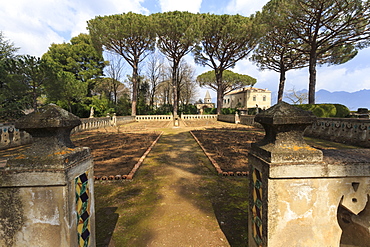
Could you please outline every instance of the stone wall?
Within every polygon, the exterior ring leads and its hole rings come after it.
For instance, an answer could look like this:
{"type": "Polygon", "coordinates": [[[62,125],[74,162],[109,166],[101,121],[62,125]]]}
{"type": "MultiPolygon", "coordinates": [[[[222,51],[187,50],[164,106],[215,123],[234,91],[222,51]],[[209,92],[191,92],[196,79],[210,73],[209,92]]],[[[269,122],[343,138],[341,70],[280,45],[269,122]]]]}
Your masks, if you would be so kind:
{"type": "MultiPolygon", "coordinates": [[[[350,144],[362,147],[370,148],[370,119],[356,118],[317,118],[317,120],[311,125],[306,128],[304,135],[306,136],[313,137],[336,142],[350,144]]],[[[254,121],[254,116],[250,116],[242,115],[239,116],[240,124],[251,126],[257,126],[262,127],[254,121]]],[[[218,121],[228,122],[235,123],[235,115],[218,115],[218,121]]]]}
{"type": "Polygon", "coordinates": [[[227,115],[218,115],[217,120],[220,121],[224,122],[235,123],[235,116],[234,114],[231,114],[227,115]]]}
{"type": "Polygon", "coordinates": [[[254,120],[255,116],[249,115],[242,115],[238,118],[240,118],[240,124],[251,126],[254,126],[255,124],[254,120]]]}
{"type": "Polygon", "coordinates": [[[370,148],[370,119],[339,118],[318,118],[311,126],[307,127],[305,132],[305,136],[316,137],[322,139],[343,143],[350,144],[362,147],[370,148]]]}
{"type": "MultiPolygon", "coordinates": [[[[5,149],[18,146],[27,144],[32,143],[32,137],[26,132],[15,128],[14,123],[0,123],[0,149],[5,149]]],[[[135,117],[129,116],[112,116],[114,117],[92,118],[85,118],[81,119],[81,124],[73,129],[72,133],[94,129],[125,124],[135,122],[135,117]]]]}

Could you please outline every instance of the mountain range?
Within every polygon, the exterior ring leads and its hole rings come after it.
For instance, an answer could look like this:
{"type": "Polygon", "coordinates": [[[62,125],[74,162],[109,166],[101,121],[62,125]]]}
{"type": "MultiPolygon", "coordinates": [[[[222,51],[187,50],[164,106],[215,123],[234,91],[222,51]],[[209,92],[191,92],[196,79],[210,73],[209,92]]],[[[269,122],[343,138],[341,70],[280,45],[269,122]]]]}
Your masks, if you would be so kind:
{"type": "MultiPolygon", "coordinates": [[[[351,111],[355,111],[359,108],[366,108],[370,109],[370,90],[366,89],[358,91],[352,93],[343,91],[331,92],[322,89],[316,92],[316,103],[336,103],[344,105],[348,107],[351,111]]],[[[272,92],[272,105],[276,104],[277,100],[277,93],[272,92]]],[[[301,90],[297,93],[307,93],[308,95],[308,90],[301,90]]],[[[284,97],[284,101],[288,103],[292,103],[290,100],[284,97]]]]}

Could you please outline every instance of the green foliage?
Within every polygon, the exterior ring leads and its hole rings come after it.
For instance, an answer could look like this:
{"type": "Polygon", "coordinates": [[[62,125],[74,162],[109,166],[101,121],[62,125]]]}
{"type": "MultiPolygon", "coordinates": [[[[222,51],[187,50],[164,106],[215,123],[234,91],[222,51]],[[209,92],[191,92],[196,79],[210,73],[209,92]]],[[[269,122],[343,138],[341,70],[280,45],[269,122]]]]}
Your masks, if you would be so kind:
{"type": "Polygon", "coordinates": [[[10,63],[10,80],[18,84],[18,87],[14,90],[22,91],[24,99],[28,106],[36,110],[38,105],[37,99],[44,93],[44,88],[46,84],[51,83],[56,79],[56,73],[54,69],[46,60],[27,55],[23,56],[19,56],[10,63]],[[19,87],[20,83],[22,87],[19,87]]]}
{"type": "Polygon", "coordinates": [[[172,12],[159,13],[151,15],[155,27],[157,38],[157,47],[167,58],[171,62],[173,94],[173,103],[174,101],[173,114],[178,115],[180,83],[180,63],[184,56],[188,54],[199,40],[200,36],[200,29],[198,15],[187,12],[174,11],[172,12]]]}
{"type": "Polygon", "coordinates": [[[114,109],[109,106],[111,106],[110,102],[108,98],[105,94],[101,94],[103,95],[96,95],[91,97],[91,102],[90,107],[93,107],[94,109],[94,117],[106,117],[108,113],[113,113],[114,111],[114,109]]]}
{"type": "MultiPolygon", "coordinates": [[[[248,85],[252,85],[253,86],[257,81],[256,79],[250,76],[236,73],[229,70],[225,70],[223,73],[222,82],[223,88],[225,88],[224,92],[223,90],[223,95],[227,94],[229,92],[243,87],[248,85]]],[[[205,72],[197,77],[197,81],[201,87],[205,86],[213,89],[217,88],[217,84],[215,72],[213,70],[205,72]]]]}
{"type": "Polygon", "coordinates": [[[301,45],[295,49],[309,58],[309,70],[310,74],[309,81],[309,103],[315,104],[316,80],[316,66],[324,64],[338,64],[346,62],[353,58],[357,54],[356,50],[366,46],[370,37],[370,5],[368,1],[356,0],[345,1],[329,0],[271,0],[268,4],[276,4],[281,13],[281,17],[278,21],[283,24],[288,33],[294,33],[296,42],[301,45]]]}
{"type": "Polygon", "coordinates": [[[52,44],[43,56],[43,60],[44,58],[58,70],[68,72],[74,75],[76,81],[84,82],[87,87],[86,92],[87,97],[91,96],[91,92],[94,86],[94,79],[101,77],[103,74],[103,70],[106,64],[104,60],[101,51],[100,53],[95,50],[89,35],[85,34],[81,34],[70,39],[70,43],[52,44]]]}
{"type": "Polygon", "coordinates": [[[185,114],[197,114],[198,110],[196,106],[192,104],[188,104],[186,105],[182,105],[179,110],[180,113],[185,114]]]}
{"type": "Polygon", "coordinates": [[[283,14],[277,3],[279,1],[271,1],[264,6],[262,11],[256,13],[256,18],[265,33],[263,39],[261,39],[250,60],[258,66],[261,71],[266,69],[275,71],[280,73],[278,97],[278,102],[282,101],[283,97],[286,78],[286,72],[293,69],[299,69],[308,66],[308,56],[300,50],[302,43],[294,32],[290,32],[287,26],[284,26],[283,18],[283,14]]]}
{"type": "Polygon", "coordinates": [[[56,103],[62,107],[80,117],[89,117],[89,105],[91,101],[90,97],[95,85],[97,79],[103,75],[103,69],[106,64],[100,51],[100,53],[95,50],[89,35],[85,34],[81,34],[72,38],[70,43],[52,44],[47,52],[43,56],[47,63],[51,64],[56,71],[56,79],[45,84],[45,89],[48,100],[50,102],[56,103]]]}
{"type": "MultiPolygon", "coordinates": [[[[237,110],[236,108],[222,108],[221,110],[221,114],[225,115],[234,114],[238,111],[237,110]]],[[[208,114],[212,115],[213,114],[217,114],[217,108],[205,108],[204,110],[204,114],[208,114]]]]}
{"type": "Polygon", "coordinates": [[[300,105],[295,105],[298,107],[304,110],[310,111],[316,116],[322,118],[343,118],[348,117],[350,112],[348,108],[346,106],[339,104],[302,104],[300,105]]]}
{"type": "Polygon", "coordinates": [[[217,108],[205,108],[204,110],[204,114],[209,114],[210,115],[217,114],[217,108]]]}
{"type": "MultiPolygon", "coordinates": [[[[256,115],[257,113],[257,107],[252,107],[254,108],[248,108],[248,115],[256,115]]],[[[258,112],[261,112],[263,110],[260,108],[258,108],[258,112]]]]}
{"type": "Polygon", "coordinates": [[[159,107],[154,111],[154,115],[171,115],[173,111],[173,105],[169,104],[164,104],[159,107]]]}
{"type": "Polygon", "coordinates": [[[131,103],[128,95],[123,96],[125,97],[120,97],[117,102],[117,104],[113,106],[115,113],[119,116],[126,116],[131,115],[131,103]]]}
{"type": "Polygon", "coordinates": [[[13,43],[12,43],[8,40],[6,40],[4,36],[2,31],[0,31],[0,60],[3,60],[7,58],[12,58],[16,55],[14,54],[20,49],[16,47],[15,47],[13,43]]]}
{"type": "Polygon", "coordinates": [[[257,24],[253,22],[253,19],[239,15],[223,15],[209,14],[200,14],[199,24],[202,34],[200,43],[193,52],[194,52],[195,60],[198,64],[209,67],[215,70],[225,70],[234,67],[238,61],[246,57],[257,44],[260,37],[257,24]]]}
{"type": "Polygon", "coordinates": [[[92,20],[88,21],[88,29],[92,38],[95,48],[99,51],[105,50],[113,52],[123,57],[132,68],[133,69],[132,78],[133,85],[132,102],[132,115],[136,115],[138,79],[139,75],[138,71],[139,64],[148,54],[154,50],[156,36],[151,17],[131,12],[126,13],[101,17],[99,16],[92,20]]]}
{"type": "Polygon", "coordinates": [[[200,35],[200,29],[198,20],[198,16],[189,12],[183,11],[174,11],[172,12],[158,13],[151,15],[152,19],[155,24],[155,28],[157,37],[158,38],[157,43],[158,49],[171,61],[178,64],[183,57],[191,51],[193,46],[199,41],[200,35]]]}
{"type": "Polygon", "coordinates": [[[223,96],[228,89],[227,85],[224,84],[223,77],[224,71],[235,66],[237,62],[246,57],[255,47],[258,44],[261,34],[258,23],[254,22],[254,19],[238,15],[228,15],[200,14],[200,24],[202,35],[200,43],[194,50],[195,62],[200,65],[207,66],[214,70],[216,81],[214,84],[210,84],[211,88],[217,91],[217,109],[219,115],[223,104],[223,96]]]}

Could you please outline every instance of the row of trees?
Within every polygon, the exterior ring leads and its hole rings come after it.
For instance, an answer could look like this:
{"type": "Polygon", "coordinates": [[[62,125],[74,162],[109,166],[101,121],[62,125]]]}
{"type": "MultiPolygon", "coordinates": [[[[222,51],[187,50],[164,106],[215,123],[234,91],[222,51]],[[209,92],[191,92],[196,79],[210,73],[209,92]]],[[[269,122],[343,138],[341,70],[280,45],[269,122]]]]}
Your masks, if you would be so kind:
{"type": "Polygon", "coordinates": [[[222,77],[224,71],[235,66],[238,61],[244,58],[253,50],[261,36],[252,18],[234,15],[194,14],[187,12],[173,11],[175,12],[158,13],[147,16],[130,12],[123,14],[99,17],[88,21],[88,29],[96,48],[101,51],[110,51],[123,57],[132,68],[132,82],[133,86],[132,105],[132,114],[136,114],[137,95],[135,94],[137,86],[139,65],[156,47],[167,58],[171,65],[171,81],[173,100],[173,113],[177,117],[180,95],[180,65],[185,56],[192,52],[197,64],[210,67],[215,75],[214,87],[217,92],[217,111],[219,115],[222,107],[225,86],[222,77]]]}
{"type": "MultiPolygon", "coordinates": [[[[192,52],[196,64],[208,67],[212,70],[197,77],[197,81],[200,85],[209,87],[217,91],[217,113],[220,115],[225,92],[247,85],[253,85],[256,81],[252,78],[238,75],[229,71],[239,61],[253,53],[251,59],[262,69],[271,69],[280,73],[278,101],[282,100],[287,70],[309,67],[309,103],[315,103],[316,66],[323,64],[341,64],[353,58],[359,50],[367,46],[369,41],[369,13],[370,5],[369,1],[355,0],[271,0],[261,11],[250,17],[238,15],[195,14],[178,11],[154,14],[147,16],[130,12],[116,15],[97,17],[88,21],[87,25],[90,35],[82,34],[71,39],[70,43],[52,44],[47,53],[40,58],[29,56],[15,56],[17,49],[0,35],[0,100],[2,115],[8,111],[37,107],[37,100],[43,97],[45,101],[57,103],[80,116],[79,111],[85,112],[91,105],[106,110],[110,107],[117,107],[129,90],[122,85],[122,73],[119,60],[103,61],[103,51],[118,56],[130,65],[132,72],[127,81],[131,88],[131,114],[135,115],[144,108],[154,108],[156,102],[160,96],[163,104],[172,104],[174,116],[178,115],[179,103],[189,103],[194,91],[194,70],[184,62],[184,57],[192,52]],[[158,54],[162,54],[169,62],[169,68],[165,68],[158,54]],[[142,73],[142,62],[146,59],[146,72],[142,73]],[[106,78],[102,72],[106,68],[106,78]]],[[[126,97],[126,108],[130,104],[128,95],[126,97]]]]}
{"type": "MultiPolygon", "coordinates": [[[[37,108],[40,104],[49,103],[55,103],[81,117],[89,117],[90,108],[94,106],[95,116],[104,116],[108,113],[114,112],[120,115],[126,115],[131,114],[130,87],[132,80],[131,76],[124,77],[125,67],[122,60],[108,53],[106,57],[108,61],[104,61],[102,53],[93,48],[89,34],[82,34],[72,38],[70,42],[59,44],[52,44],[44,55],[40,58],[27,55],[21,56],[16,54],[17,50],[12,43],[4,38],[0,31],[0,46],[1,50],[0,67],[0,109],[1,121],[16,119],[22,115],[28,110],[37,108]]],[[[168,96],[172,95],[171,78],[171,69],[165,64],[164,59],[160,54],[154,53],[149,56],[146,62],[139,72],[137,94],[139,103],[136,108],[139,114],[166,114],[172,111],[172,99],[168,96]]],[[[179,66],[179,86],[181,94],[181,110],[189,109],[185,106],[195,101],[196,89],[194,69],[183,60],[179,66]]]]}
{"type": "MultiPolygon", "coordinates": [[[[245,58],[253,52],[251,60],[257,64],[260,69],[270,69],[280,73],[278,101],[282,101],[287,70],[309,67],[309,103],[315,103],[316,73],[316,66],[324,64],[339,64],[344,63],[355,57],[359,50],[367,46],[369,41],[369,15],[370,5],[369,1],[355,0],[342,1],[334,0],[272,0],[264,6],[262,11],[250,17],[235,15],[195,14],[187,12],[177,12],[158,13],[147,16],[131,13],[99,17],[88,22],[88,28],[97,49],[115,52],[127,60],[133,69],[133,88],[137,87],[136,81],[139,64],[150,53],[156,48],[165,55],[171,64],[172,74],[171,78],[173,94],[174,112],[176,116],[179,99],[179,79],[178,70],[180,62],[187,54],[192,53],[197,64],[211,68],[212,72],[206,73],[198,77],[198,82],[202,85],[208,86],[217,92],[217,113],[220,114],[224,95],[230,90],[254,83],[249,80],[232,84],[227,80],[222,79],[224,72],[235,66],[237,62],[245,58]],[[205,83],[207,77],[215,80],[205,83]]],[[[133,113],[137,96],[133,95],[133,113]]]]}
{"type": "Polygon", "coordinates": [[[56,103],[84,118],[95,101],[99,105],[100,97],[93,93],[99,78],[103,75],[103,70],[106,65],[102,55],[98,53],[91,44],[89,36],[85,33],[71,39],[70,43],[56,44],[52,44],[47,52],[40,58],[28,55],[16,55],[17,49],[10,41],[6,40],[0,31],[0,106],[1,120],[11,120],[23,115],[25,110],[36,109],[39,103],[56,103]]]}
{"type": "Polygon", "coordinates": [[[278,101],[282,101],[287,70],[309,67],[309,91],[308,100],[310,104],[315,104],[316,74],[316,69],[317,65],[329,64],[330,65],[345,63],[357,55],[358,50],[368,46],[370,38],[370,2],[361,0],[271,0],[264,6],[262,11],[256,14],[257,22],[265,33],[254,53],[251,59],[262,69],[269,69],[280,73],[280,77],[278,97],[278,101]]]}

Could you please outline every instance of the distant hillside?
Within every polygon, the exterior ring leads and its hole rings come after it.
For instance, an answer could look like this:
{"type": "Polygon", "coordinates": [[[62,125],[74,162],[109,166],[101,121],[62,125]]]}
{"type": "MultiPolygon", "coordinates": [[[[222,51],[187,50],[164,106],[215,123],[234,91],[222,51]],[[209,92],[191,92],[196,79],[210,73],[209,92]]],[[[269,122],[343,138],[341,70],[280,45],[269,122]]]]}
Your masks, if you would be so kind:
{"type": "MultiPolygon", "coordinates": [[[[366,108],[370,109],[370,90],[364,90],[359,91],[351,93],[343,91],[334,92],[330,92],[326,90],[320,90],[316,92],[316,103],[337,103],[342,104],[346,106],[351,110],[356,110],[359,108],[366,108]]],[[[272,105],[276,104],[277,98],[277,93],[273,92],[272,105]]],[[[291,103],[289,99],[285,98],[284,97],[284,101],[291,103]]],[[[309,92],[306,90],[301,90],[300,93],[309,92]]]]}

